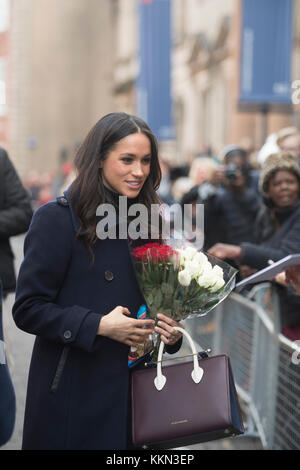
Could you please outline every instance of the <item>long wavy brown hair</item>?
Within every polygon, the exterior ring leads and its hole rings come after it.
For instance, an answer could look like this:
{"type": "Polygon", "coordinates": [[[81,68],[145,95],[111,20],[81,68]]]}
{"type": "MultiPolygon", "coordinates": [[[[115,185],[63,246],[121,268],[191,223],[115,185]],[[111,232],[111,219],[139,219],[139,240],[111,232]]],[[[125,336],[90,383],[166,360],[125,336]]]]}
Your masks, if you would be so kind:
{"type": "Polygon", "coordinates": [[[77,236],[84,230],[83,238],[90,252],[93,260],[93,245],[97,242],[96,225],[96,208],[101,204],[107,202],[106,194],[102,180],[100,167],[100,162],[106,160],[109,154],[120,140],[132,134],[141,132],[147,136],[150,141],[151,147],[151,155],[150,172],[138,196],[137,202],[144,204],[147,207],[150,218],[152,204],[161,204],[156,192],[158,188],[161,180],[161,171],[158,156],[158,146],[157,141],[153,133],[149,127],[143,120],[138,117],[121,112],[115,112],[102,117],[94,126],[90,131],[79,148],[74,160],[77,176],[71,187],[71,199],[73,208],[80,222],[80,226],[77,236]]]}

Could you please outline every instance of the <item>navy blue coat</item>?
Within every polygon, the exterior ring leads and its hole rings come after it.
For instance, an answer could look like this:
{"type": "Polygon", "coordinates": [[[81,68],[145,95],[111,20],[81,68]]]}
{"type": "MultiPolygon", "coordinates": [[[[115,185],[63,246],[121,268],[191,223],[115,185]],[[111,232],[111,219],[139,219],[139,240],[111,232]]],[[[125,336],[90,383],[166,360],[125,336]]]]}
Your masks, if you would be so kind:
{"type": "Polygon", "coordinates": [[[74,237],[80,224],[72,209],[68,190],[64,199],[47,203],[35,212],[24,244],[24,260],[20,269],[17,285],[16,299],[13,309],[14,320],[19,328],[36,336],[30,367],[23,437],[23,449],[127,449],[127,436],[129,393],[128,346],[105,337],[96,335],[101,317],[119,305],[126,306],[134,316],[144,301],[140,293],[131,263],[127,240],[98,240],[95,246],[95,261],[92,265],[90,255],[81,237],[74,237]]]}

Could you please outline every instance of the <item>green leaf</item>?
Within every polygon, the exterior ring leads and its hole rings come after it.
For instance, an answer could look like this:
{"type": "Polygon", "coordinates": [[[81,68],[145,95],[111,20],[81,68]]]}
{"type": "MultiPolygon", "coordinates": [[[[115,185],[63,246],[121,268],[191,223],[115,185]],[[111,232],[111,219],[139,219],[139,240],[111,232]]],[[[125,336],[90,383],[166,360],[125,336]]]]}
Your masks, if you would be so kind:
{"type": "Polygon", "coordinates": [[[159,289],[155,292],[154,297],[154,303],[157,307],[158,309],[161,304],[163,299],[162,293],[160,289],[159,289]]]}

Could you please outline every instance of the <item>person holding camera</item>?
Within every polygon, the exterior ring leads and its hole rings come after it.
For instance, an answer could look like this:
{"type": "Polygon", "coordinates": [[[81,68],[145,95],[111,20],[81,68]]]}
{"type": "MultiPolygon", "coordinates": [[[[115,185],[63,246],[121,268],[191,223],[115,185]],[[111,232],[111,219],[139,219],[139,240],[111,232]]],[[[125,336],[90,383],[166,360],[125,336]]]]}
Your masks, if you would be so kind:
{"type": "Polygon", "coordinates": [[[257,184],[258,178],[252,170],[248,160],[248,155],[246,151],[240,147],[236,146],[232,146],[224,148],[224,165],[219,174],[220,183],[216,186],[211,183],[206,183],[198,187],[198,192],[197,203],[204,204],[204,250],[206,251],[217,242],[236,244],[253,240],[253,225],[260,207],[261,198],[257,190],[257,184]]]}

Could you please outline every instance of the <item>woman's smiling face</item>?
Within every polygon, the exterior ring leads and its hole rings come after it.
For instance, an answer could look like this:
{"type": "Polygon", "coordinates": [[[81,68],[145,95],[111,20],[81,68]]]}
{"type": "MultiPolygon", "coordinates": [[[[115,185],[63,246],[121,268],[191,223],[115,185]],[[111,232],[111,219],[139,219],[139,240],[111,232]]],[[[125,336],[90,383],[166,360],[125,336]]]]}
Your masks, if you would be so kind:
{"type": "Polygon", "coordinates": [[[150,172],[151,158],[151,144],[149,139],[144,133],[134,133],[120,140],[108,154],[106,159],[99,164],[102,169],[102,176],[103,184],[109,189],[121,195],[131,198],[137,197],[141,190],[150,172]]]}
{"type": "Polygon", "coordinates": [[[294,205],[297,201],[299,197],[299,191],[300,187],[298,178],[291,171],[283,170],[278,170],[275,174],[269,181],[268,190],[268,195],[271,199],[276,207],[281,208],[289,207],[294,205]]]}

